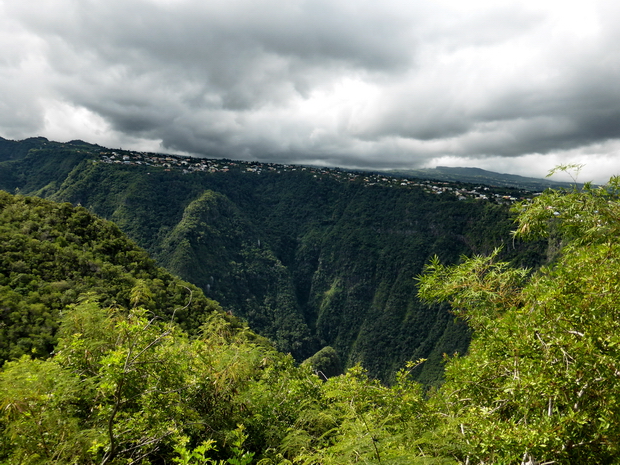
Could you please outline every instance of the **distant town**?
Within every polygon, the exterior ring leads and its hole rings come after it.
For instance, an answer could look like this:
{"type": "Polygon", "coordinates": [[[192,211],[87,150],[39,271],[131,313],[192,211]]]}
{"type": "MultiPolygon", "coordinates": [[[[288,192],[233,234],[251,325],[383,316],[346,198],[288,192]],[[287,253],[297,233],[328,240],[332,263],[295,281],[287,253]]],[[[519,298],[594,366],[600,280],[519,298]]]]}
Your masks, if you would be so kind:
{"type": "Polygon", "coordinates": [[[483,200],[499,203],[510,203],[532,197],[533,193],[525,190],[485,186],[475,186],[462,183],[425,180],[403,177],[395,177],[380,173],[344,170],[339,168],[329,168],[294,165],[201,158],[186,156],[127,151],[106,151],[99,152],[101,162],[111,164],[139,165],[169,171],[179,171],[185,174],[200,172],[207,173],[227,172],[233,170],[259,175],[263,173],[278,173],[300,171],[308,172],[315,177],[329,177],[344,182],[359,182],[368,186],[379,185],[400,188],[416,188],[435,195],[453,195],[459,200],[483,200]]]}

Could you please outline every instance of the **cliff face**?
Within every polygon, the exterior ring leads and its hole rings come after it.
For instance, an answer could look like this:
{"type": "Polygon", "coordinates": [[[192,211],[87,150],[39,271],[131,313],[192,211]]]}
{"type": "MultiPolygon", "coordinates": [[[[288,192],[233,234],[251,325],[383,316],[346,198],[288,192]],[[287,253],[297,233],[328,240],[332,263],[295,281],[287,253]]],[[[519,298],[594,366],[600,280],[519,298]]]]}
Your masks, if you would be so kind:
{"type": "Polygon", "coordinates": [[[511,223],[507,207],[486,202],[458,201],[456,196],[427,194],[422,188],[392,187],[345,181],[333,176],[298,170],[253,172],[240,167],[209,173],[145,165],[101,162],[103,148],[79,142],[60,144],[38,139],[29,141],[29,152],[17,152],[20,145],[0,146],[0,188],[72,202],[112,221],[172,272],[202,288],[206,295],[220,302],[224,309],[247,319],[253,329],[275,341],[277,347],[303,361],[324,346],[332,346],[347,367],[361,362],[372,375],[387,380],[407,359],[429,358],[417,377],[430,384],[440,379],[442,353],[466,352],[469,338],[465,325],[456,321],[446,308],[422,306],[417,297],[415,277],[432,255],[438,255],[444,263],[456,263],[461,255],[487,252],[506,241],[505,256],[528,266],[541,261],[540,247],[512,243],[509,234],[511,223]]]}

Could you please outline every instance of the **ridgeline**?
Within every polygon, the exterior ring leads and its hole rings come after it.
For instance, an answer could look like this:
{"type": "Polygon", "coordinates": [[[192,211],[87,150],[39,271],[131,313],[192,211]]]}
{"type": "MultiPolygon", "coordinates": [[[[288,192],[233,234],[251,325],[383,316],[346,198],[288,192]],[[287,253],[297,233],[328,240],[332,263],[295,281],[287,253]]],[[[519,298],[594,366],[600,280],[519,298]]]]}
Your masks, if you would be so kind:
{"type": "Polygon", "coordinates": [[[446,263],[457,263],[462,255],[485,254],[504,244],[503,257],[519,265],[538,266],[545,258],[545,246],[513,242],[509,233],[512,227],[509,204],[532,193],[522,190],[388,177],[382,174],[356,173],[343,170],[205,159],[107,149],[80,141],[62,144],[35,137],[21,142],[0,140],[0,188],[26,195],[35,195],[78,205],[113,222],[162,266],[202,289],[206,296],[220,303],[223,309],[248,321],[252,329],[273,341],[278,349],[302,361],[325,347],[333,347],[345,368],[360,363],[374,376],[389,382],[408,359],[429,359],[415,377],[428,385],[441,382],[443,354],[466,353],[470,336],[466,326],[451,315],[446,307],[423,305],[417,297],[415,278],[432,256],[437,255],[446,263]]]}

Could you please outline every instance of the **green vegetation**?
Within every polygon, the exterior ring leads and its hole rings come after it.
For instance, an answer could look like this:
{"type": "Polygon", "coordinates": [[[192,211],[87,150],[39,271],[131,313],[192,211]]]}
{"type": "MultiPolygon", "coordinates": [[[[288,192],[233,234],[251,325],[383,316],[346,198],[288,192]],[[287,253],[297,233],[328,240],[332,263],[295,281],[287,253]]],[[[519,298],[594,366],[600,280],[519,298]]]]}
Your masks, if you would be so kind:
{"type": "Polygon", "coordinates": [[[41,199],[0,193],[2,235],[2,316],[3,340],[8,360],[0,373],[0,463],[54,464],[187,463],[287,463],[309,461],[346,461],[359,457],[380,457],[382,453],[367,432],[393,443],[389,432],[408,419],[420,424],[414,406],[422,403],[421,390],[401,375],[396,386],[386,389],[358,368],[325,383],[314,374],[310,365],[297,366],[291,357],[276,352],[270,344],[221,311],[198,290],[161,270],[111,223],[96,218],[83,208],[41,199]],[[376,414],[379,407],[389,409],[388,416],[376,414]]]}
{"type": "Polygon", "coordinates": [[[96,294],[103,306],[118,305],[127,308],[140,305],[160,316],[167,317],[176,309],[175,320],[187,330],[197,330],[206,314],[217,308],[217,304],[204,297],[195,286],[181,281],[157,266],[144,251],[128,240],[114,224],[97,218],[81,207],[74,207],[67,203],[59,204],[34,197],[12,196],[0,190],[0,361],[18,358],[23,355],[47,356],[53,351],[60,317],[65,306],[79,302],[80,296],[90,292],[96,294]]]}
{"type": "Polygon", "coordinates": [[[538,266],[546,257],[546,243],[527,245],[509,238],[512,221],[507,206],[488,201],[460,200],[450,190],[436,195],[429,186],[403,187],[392,179],[376,185],[357,174],[297,167],[265,166],[210,160],[211,172],[189,171],[199,165],[196,160],[106,149],[77,141],[61,145],[41,138],[0,145],[0,173],[8,173],[12,183],[0,183],[0,188],[84,206],[87,210],[116,223],[120,229],[170,271],[201,288],[206,296],[219,302],[224,310],[245,319],[252,329],[272,340],[280,351],[289,352],[300,362],[328,346],[334,349],[344,369],[361,363],[372,376],[392,383],[405,361],[423,358],[429,360],[412,376],[428,385],[437,385],[442,377],[444,353],[466,352],[470,336],[466,326],[449,314],[447,307],[429,308],[419,301],[412,276],[418,275],[429,258],[436,254],[446,263],[456,263],[461,255],[490,253],[498,244],[505,243],[502,258],[523,266],[538,266]]]}
{"type": "Polygon", "coordinates": [[[329,378],[342,374],[343,370],[341,362],[336,351],[332,347],[328,346],[322,349],[312,356],[304,361],[303,363],[311,367],[314,372],[321,377],[327,380],[329,378]]]}
{"type": "Polygon", "coordinates": [[[460,425],[465,454],[474,462],[493,463],[518,463],[520,459],[549,463],[616,463],[620,445],[618,437],[620,423],[618,363],[620,359],[619,344],[618,284],[620,280],[618,230],[620,226],[620,178],[613,177],[607,186],[596,188],[589,185],[564,192],[549,191],[531,203],[520,205],[517,235],[529,237],[552,236],[562,242],[561,251],[552,263],[533,274],[496,261],[496,256],[472,258],[455,267],[446,267],[434,260],[420,281],[420,293],[429,300],[446,300],[474,329],[474,337],[467,357],[452,359],[448,365],[442,393],[454,422],[460,425]]]}
{"type": "MultiPolygon", "coordinates": [[[[499,249],[451,264],[432,258],[417,279],[421,296],[431,302],[449,302],[453,312],[472,327],[472,341],[467,355],[448,357],[444,384],[427,392],[411,378],[428,363],[423,360],[404,363],[389,387],[372,378],[359,364],[327,380],[313,372],[337,367],[337,350],[325,348],[301,366],[223,312],[194,288],[191,298],[179,289],[187,285],[172,278],[178,292],[159,294],[165,274],[111,224],[93,217],[83,208],[33,198],[1,194],[2,228],[16,241],[1,256],[11,258],[2,264],[2,294],[16,300],[17,310],[2,314],[27,314],[36,286],[40,302],[62,301],[63,291],[44,283],[58,274],[67,274],[77,295],[64,302],[55,313],[25,325],[44,328],[54,321],[52,353],[13,351],[0,372],[0,463],[15,464],[339,464],[428,464],[617,463],[620,417],[618,284],[620,280],[620,178],[612,178],[608,185],[547,192],[532,201],[517,205],[517,236],[532,238],[546,237],[559,246],[546,266],[535,270],[513,266],[501,258],[499,249]],[[98,268],[117,267],[115,293],[98,279],[98,268]],[[190,310],[203,316],[195,320],[181,317],[190,310]],[[20,261],[17,270],[3,271],[20,261]]],[[[207,193],[194,208],[212,213],[225,211],[227,201],[207,193]]],[[[337,301],[346,290],[343,279],[330,281],[323,298],[337,301]]]]}

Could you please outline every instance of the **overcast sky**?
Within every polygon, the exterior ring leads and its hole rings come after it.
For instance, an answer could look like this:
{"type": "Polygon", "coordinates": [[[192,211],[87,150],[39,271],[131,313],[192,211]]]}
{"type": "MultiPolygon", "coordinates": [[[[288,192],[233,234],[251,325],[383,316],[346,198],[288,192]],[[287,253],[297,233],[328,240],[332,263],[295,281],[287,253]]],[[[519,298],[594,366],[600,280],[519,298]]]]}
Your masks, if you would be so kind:
{"type": "Polygon", "coordinates": [[[528,0],[449,0],[0,0],[0,136],[14,140],[40,135],[59,141],[81,139],[109,147],[289,163],[306,163],[364,169],[474,166],[501,172],[542,177],[558,163],[586,163],[581,180],[603,181],[620,170],[620,1],[528,0]]]}

